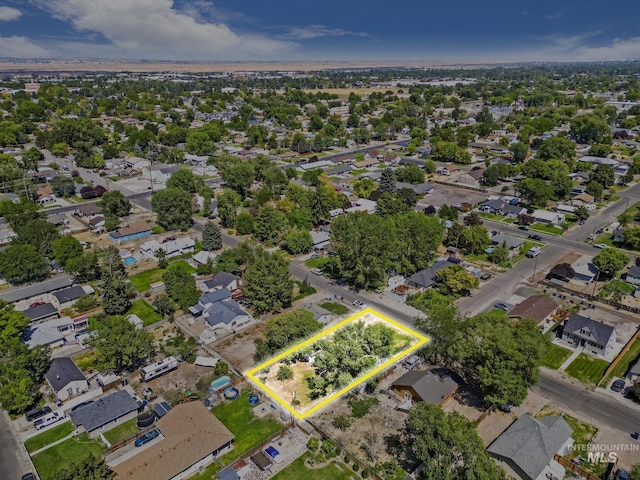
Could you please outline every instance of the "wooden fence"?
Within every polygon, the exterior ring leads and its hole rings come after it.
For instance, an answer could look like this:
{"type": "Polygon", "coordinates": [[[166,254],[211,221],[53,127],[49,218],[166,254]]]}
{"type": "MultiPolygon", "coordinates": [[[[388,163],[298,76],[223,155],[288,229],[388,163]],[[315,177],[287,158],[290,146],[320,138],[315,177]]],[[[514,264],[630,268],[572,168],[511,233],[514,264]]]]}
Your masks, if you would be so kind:
{"type": "Polygon", "coordinates": [[[637,329],[635,333],[607,368],[598,382],[596,386],[599,387],[603,381],[607,379],[610,373],[622,359],[625,354],[629,350],[636,339],[640,338],[640,329],[637,329]]]}
{"type": "MultiPolygon", "coordinates": [[[[601,477],[577,465],[570,460],[557,454],[554,454],[554,460],[561,464],[565,468],[573,473],[578,475],[586,480],[602,480],[601,477]]],[[[612,471],[611,467],[608,471],[612,471]]]]}

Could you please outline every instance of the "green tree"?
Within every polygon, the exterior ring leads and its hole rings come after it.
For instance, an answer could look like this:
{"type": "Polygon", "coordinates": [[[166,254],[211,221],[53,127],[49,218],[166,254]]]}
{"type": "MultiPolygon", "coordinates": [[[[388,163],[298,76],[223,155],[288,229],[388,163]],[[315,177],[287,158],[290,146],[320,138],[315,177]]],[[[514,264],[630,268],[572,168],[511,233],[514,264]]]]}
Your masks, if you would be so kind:
{"type": "Polygon", "coordinates": [[[175,306],[173,302],[167,294],[161,294],[156,297],[153,301],[153,308],[159,313],[160,313],[163,319],[166,318],[172,322],[175,311],[175,306]]]}
{"type": "Polygon", "coordinates": [[[101,271],[97,255],[94,253],[87,253],[89,254],[84,254],[74,257],[68,259],[65,268],[66,272],[74,276],[77,282],[87,282],[97,280],[101,275],[101,271]]]}
{"type": "Polygon", "coordinates": [[[353,187],[354,193],[360,198],[364,198],[368,199],[371,194],[376,188],[376,182],[370,178],[366,177],[357,180],[354,182],[353,187]]]}
{"type": "Polygon", "coordinates": [[[397,168],[395,174],[397,181],[406,183],[415,184],[419,184],[424,182],[424,171],[420,169],[417,165],[410,163],[405,166],[397,168]]]}
{"type": "Polygon", "coordinates": [[[218,250],[222,248],[222,240],[220,227],[216,224],[212,222],[207,222],[203,228],[202,237],[202,246],[204,250],[209,251],[218,250]]]}
{"type": "Polygon", "coordinates": [[[163,281],[165,284],[167,295],[178,304],[183,311],[188,309],[191,306],[197,303],[200,293],[196,287],[195,277],[188,272],[183,264],[172,264],[163,274],[163,281]]]}
{"type": "Polygon", "coordinates": [[[204,181],[203,177],[194,174],[192,170],[186,168],[182,168],[172,173],[166,184],[166,188],[173,188],[185,191],[193,194],[199,191],[204,185],[204,181]]]}
{"type": "Polygon", "coordinates": [[[159,248],[155,253],[155,255],[158,260],[158,266],[161,270],[162,269],[166,268],[168,264],[167,253],[163,248],[159,248]]]}
{"type": "Polygon", "coordinates": [[[256,222],[255,218],[251,213],[245,212],[241,212],[236,216],[235,223],[235,227],[238,235],[245,235],[254,233],[256,222]]]}
{"type": "Polygon", "coordinates": [[[553,195],[553,187],[540,178],[527,178],[517,183],[515,188],[516,192],[520,195],[530,204],[542,207],[545,207],[553,195]]]}
{"type": "Polygon", "coordinates": [[[83,255],[83,248],[77,239],[71,236],[64,236],[53,241],[52,248],[54,258],[65,268],[70,259],[83,255]]]}
{"type": "Polygon", "coordinates": [[[192,218],[191,194],[185,191],[176,189],[169,188],[157,192],[153,195],[151,203],[153,211],[157,213],[157,223],[166,230],[185,230],[191,226],[192,218]]]}
{"type": "Polygon", "coordinates": [[[89,331],[93,333],[90,337],[89,344],[96,349],[97,356],[96,358],[101,370],[112,370],[118,373],[125,371],[131,371],[138,367],[139,361],[149,356],[153,349],[153,337],[147,331],[138,329],[123,316],[108,316],[100,320],[91,319],[89,323],[89,331]]]}
{"type": "Polygon", "coordinates": [[[438,216],[444,220],[456,221],[458,219],[459,213],[458,209],[453,206],[445,204],[439,208],[438,212],[438,216]]]}
{"type": "Polygon", "coordinates": [[[53,241],[60,237],[60,235],[56,227],[42,218],[37,218],[28,221],[14,229],[17,234],[17,238],[14,238],[12,243],[23,245],[33,245],[40,253],[46,257],[52,257],[53,252],[52,247],[53,241]]]}
{"type": "Polygon", "coordinates": [[[629,257],[625,254],[613,248],[606,248],[594,257],[592,263],[599,269],[601,273],[608,277],[613,278],[629,263],[629,257]]]}
{"type": "Polygon", "coordinates": [[[479,287],[479,279],[459,265],[454,265],[440,270],[436,273],[436,281],[438,286],[438,290],[444,295],[459,296],[479,287]]]}
{"type": "Polygon", "coordinates": [[[485,250],[490,245],[490,238],[487,229],[481,225],[473,225],[464,229],[462,236],[461,247],[465,249],[468,253],[477,254],[485,250]]]}
{"type": "Polygon", "coordinates": [[[265,324],[265,329],[264,338],[259,338],[255,341],[257,349],[256,358],[258,360],[263,359],[274,354],[300,339],[305,338],[322,329],[322,324],[316,320],[312,312],[303,308],[299,308],[292,311],[277,316],[268,320],[265,324]]]}
{"type": "Polygon", "coordinates": [[[74,462],[70,467],[65,468],[56,474],[56,480],[76,480],[80,479],[87,480],[111,480],[115,477],[115,473],[110,468],[104,461],[92,455],[90,455],[83,460],[74,462]]]}
{"type": "Polygon", "coordinates": [[[285,214],[281,212],[271,205],[269,204],[262,207],[257,217],[253,233],[256,239],[270,246],[277,244],[281,235],[285,228],[287,221],[285,214]]]}
{"type": "Polygon", "coordinates": [[[244,294],[247,301],[257,316],[270,312],[276,312],[291,305],[293,294],[293,283],[288,270],[289,262],[279,255],[264,252],[246,269],[244,294]]]}
{"type": "Polygon", "coordinates": [[[483,173],[483,185],[490,186],[495,186],[505,179],[510,177],[513,175],[514,169],[512,166],[501,163],[496,163],[486,168],[483,173]]]}
{"type": "MultiPolygon", "coordinates": [[[[403,431],[401,445],[409,445],[413,457],[423,464],[421,478],[428,480],[458,480],[467,479],[490,480],[506,480],[506,475],[490,456],[478,434],[474,424],[456,412],[447,413],[438,405],[421,402],[411,409],[403,431]]],[[[399,454],[407,454],[399,450],[399,454]]]]}
{"type": "Polygon", "coordinates": [[[316,187],[320,186],[322,183],[323,169],[311,169],[309,170],[305,170],[302,175],[302,180],[307,186],[316,187]]]}
{"type": "Polygon", "coordinates": [[[489,260],[496,264],[501,264],[509,260],[509,252],[507,248],[503,246],[495,247],[488,256],[489,260]]]}
{"type": "Polygon", "coordinates": [[[604,193],[604,189],[603,185],[595,181],[590,181],[587,185],[586,189],[586,193],[593,196],[594,198],[598,200],[602,199],[604,193]]]}
{"type": "Polygon", "coordinates": [[[640,250],[640,226],[632,226],[624,229],[624,244],[629,248],[636,250],[640,250]]]}
{"type": "Polygon", "coordinates": [[[396,176],[392,168],[388,167],[382,170],[378,188],[379,193],[394,193],[396,190],[396,176]]]}
{"type": "Polygon", "coordinates": [[[54,194],[59,197],[67,198],[73,196],[75,193],[75,186],[73,178],[57,176],[52,179],[51,184],[52,189],[54,194]]]}
{"type": "Polygon", "coordinates": [[[555,159],[561,160],[567,162],[573,159],[576,154],[576,146],[575,142],[565,137],[557,135],[544,140],[538,149],[537,154],[537,158],[544,161],[555,159]]]}
{"type": "Polygon", "coordinates": [[[455,142],[436,142],[432,147],[431,154],[431,158],[436,161],[445,162],[453,162],[463,164],[471,164],[471,154],[466,149],[459,147],[455,142]]]}
{"type": "Polygon", "coordinates": [[[277,381],[282,381],[290,379],[292,379],[294,373],[292,368],[287,365],[281,365],[278,370],[276,377],[277,381]]]}
{"type": "Polygon", "coordinates": [[[215,144],[204,131],[190,130],[186,136],[185,149],[188,153],[196,155],[210,155],[214,153],[216,149],[215,144]]]}
{"type": "Polygon", "coordinates": [[[227,186],[240,195],[243,200],[246,197],[248,189],[254,181],[255,177],[254,169],[250,163],[240,161],[222,169],[221,171],[221,175],[227,186]]]}
{"type": "Polygon", "coordinates": [[[228,228],[233,227],[236,219],[237,209],[242,205],[242,199],[238,193],[230,189],[225,189],[218,197],[218,211],[222,226],[228,228]]]}
{"type": "Polygon", "coordinates": [[[598,164],[591,173],[589,180],[594,181],[606,188],[612,186],[615,180],[615,173],[613,169],[610,165],[598,164]]]}
{"type": "Polygon", "coordinates": [[[313,241],[310,232],[296,229],[291,229],[282,236],[281,246],[284,250],[293,255],[295,255],[308,252],[313,245],[313,241]]]}
{"type": "Polygon", "coordinates": [[[589,217],[589,212],[585,206],[581,205],[576,208],[574,215],[577,221],[581,222],[582,221],[586,221],[589,217]]]}
{"type": "Polygon", "coordinates": [[[376,214],[385,217],[405,213],[412,208],[404,202],[396,193],[383,193],[377,200],[376,214]]]}
{"type": "Polygon", "coordinates": [[[103,282],[102,289],[102,303],[104,311],[108,315],[124,315],[131,307],[130,299],[133,295],[132,287],[125,275],[118,274],[113,276],[107,276],[103,282]]]}
{"type": "Polygon", "coordinates": [[[394,216],[392,220],[398,241],[393,248],[392,256],[395,260],[396,269],[403,275],[408,275],[427,267],[434,258],[437,250],[444,238],[444,227],[436,216],[428,216],[414,211],[410,211],[401,215],[394,216]]]}
{"type": "Polygon", "coordinates": [[[104,215],[120,218],[129,215],[132,208],[130,201],[124,197],[124,195],[119,190],[112,190],[114,191],[105,192],[101,198],[97,203],[102,209],[104,215]]]}
{"type": "Polygon", "coordinates": [[[4,251],[0,252],[0,273],[5,280],[12,284],[21,284],[34,281],[42,281],[49,275],[49,265],[45,257],[32,245],[10,244],[4,251]]]}
{"type": "Polygon", "coordinates": [[[607,121],[603,118],[596,115],[590,114],[575,117],[571,122],[570,133],[575,140],[580,143],[610,143],[610,130],[607,121]]]}
{"type": "Polygon", "coordinates": [[[36,147],[32,147],[24,153],[20,162],[22,167],[24,171],[33,170],[37,170],[38,162],[42,161],[45,157],[41,150],[36,147]]]}
{"type": "Polygon", "coordinates": [[[529,148],[528,144],[521,142],[510,144],[509,149],[512,154],[511,162],[521,164],[526,158],[529,148]]]}

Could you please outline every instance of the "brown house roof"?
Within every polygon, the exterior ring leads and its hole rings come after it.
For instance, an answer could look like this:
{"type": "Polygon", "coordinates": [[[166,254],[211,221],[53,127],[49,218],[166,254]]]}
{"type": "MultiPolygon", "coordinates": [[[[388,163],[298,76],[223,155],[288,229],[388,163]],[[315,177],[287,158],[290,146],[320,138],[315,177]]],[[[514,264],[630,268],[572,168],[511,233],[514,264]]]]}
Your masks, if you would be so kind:
{"type": "Polygon", "coordinates": [[[146,221],[136,221],[128,226],[120,229],[118,231],[121,236],[125,236],[132,235],[146,231],[151,229],[146,221]]]}
{"type": "Polygon", "coordinates": [[[176,406],[157,422],[157,427],[166,438],[131,458],[113,467],[118,480],[130,479],[141,480],[159,480],[170,479],[205,457],[234,439],[233,435],[201,402],[190,402],[176,406]]]}
{"type": "Polygon", "coordinates": [[[456,391],[460,383],[458,377],[451,370],[444,368],[437,367],[427,370],[416,370],[407,372],[392,384],[392,388],[410,388],[418,395],[418,399],[432,404],[440,404],[443,400],[456,391]]]}
{"type": "Polygon", "coordinates": [[[529,297],[517,305],[507,313],[509,318],[530,318],[540,323],[558,308],[559,304],[546,295],[541,294],[529,297]]]}

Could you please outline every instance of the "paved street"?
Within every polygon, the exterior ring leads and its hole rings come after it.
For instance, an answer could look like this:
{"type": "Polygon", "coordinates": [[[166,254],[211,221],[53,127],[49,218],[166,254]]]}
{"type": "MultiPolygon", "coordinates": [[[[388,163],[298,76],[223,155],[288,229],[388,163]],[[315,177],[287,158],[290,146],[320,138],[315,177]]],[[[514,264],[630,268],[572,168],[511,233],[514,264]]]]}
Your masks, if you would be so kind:
{"type": "Polygon", "coordinates": [[[29,471],[28,464],[21,452],[21,448],[13,435],[13,427],[10,426],[8,416],[5,411],[0,411],[0,478],[8,480],[19,479],[25,473],[29,471]]]}

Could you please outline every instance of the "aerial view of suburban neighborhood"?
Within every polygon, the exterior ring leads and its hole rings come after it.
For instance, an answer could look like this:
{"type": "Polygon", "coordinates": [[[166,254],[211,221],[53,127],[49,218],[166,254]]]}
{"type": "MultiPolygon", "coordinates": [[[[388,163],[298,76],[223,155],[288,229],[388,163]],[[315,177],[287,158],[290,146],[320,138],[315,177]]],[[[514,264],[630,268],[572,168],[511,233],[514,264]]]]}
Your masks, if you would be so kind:
{"type": "MultiPolygon", "coordinates": [[[[492,44],[482,33],[432,58],[426,46],[394,57],[390,38],[433,40],[411,19],[362,11],[363,18],[290,27],[303,13],[263,12],[254,0],[252,13],[231,2],[56,0],[7,3],[0,11],[0,99],[0,480],[559,480],[640,480],[640,46],[635,3],[610,44],[605,29],[580,36],[570,9],[519,13],[521,26],[503,33],[503,44],[513,40],[513,55],[481,57],[479,46],[492,44]],[[523,42],[537,20],[547,30],[537,58],[523,42]],[[566,36],[552,37],[561,24],[566,36]]],[[[445,42],[444,26],[433,26],[445,42]]]]}

